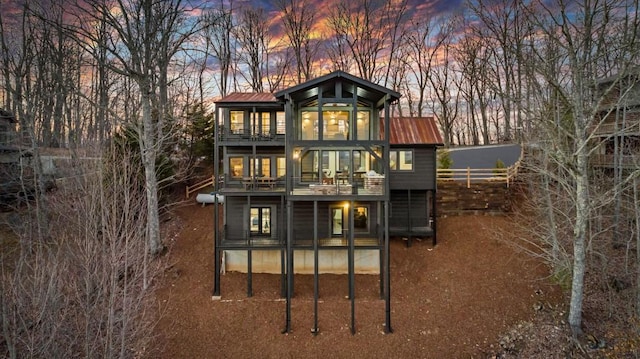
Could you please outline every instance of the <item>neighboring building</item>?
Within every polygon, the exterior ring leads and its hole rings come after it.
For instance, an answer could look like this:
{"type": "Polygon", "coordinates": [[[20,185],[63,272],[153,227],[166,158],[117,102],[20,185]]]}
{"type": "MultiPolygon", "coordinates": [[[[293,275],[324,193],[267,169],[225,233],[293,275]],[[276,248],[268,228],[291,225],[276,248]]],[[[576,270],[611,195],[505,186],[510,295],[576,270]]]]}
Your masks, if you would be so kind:
{"type": "Polygon", "coordinates": [[[597,153],[592,156],[592,163],[595,167],[608,168],[616,167],[626,169],[634,169],[640,167],[640,80],[637,73],[620,79],[613,77],[600,80],[597,87],[601,94],[609,90],[600,108],[600,123],[592,130],[592,134],[598,143],[597,153]],[[619,81],[611,88],[615,80],[619,81]]]}
{"type": "Polygon", "coordinates": [[[23,190],[18,180],[20,174],[21,158],[21,152],[19,148],[15,146],[17,136],[16,129],[16,120],[12,113],[0,108],[0,208],[16,197],[19,192],[23,190]]]}
{"type": "MultiPolygon", "coordinates": [[[[314,273],[316,284],[319,273],[348,273],[353,319],[355,273],[379,273],[381,294],[386,300],[386,330],[390,330],[389,253],[389,236],[436,238],[436,147],[443,143],[433,118],[390,118],[390,107],[401,96],[396,92],[345,73],[337,71],[274,94],[232,93],[217,102],[215,163],[220,164],[215,175],[224,179],[216,190],[224,196],[224,219],[215,218],[215,277],[214,296],[220,297],[220,269],[223,252],[227,268],[245,270],[248,274],[248,295],[251,295],[251,274],[256,271],[281,273],[282,279],[281,294],[287,298],[286,331],[290,330],[290,313],[294,273],[314,273]]],[[[317,301],[318,286],[314,294],[317,301]]]]}

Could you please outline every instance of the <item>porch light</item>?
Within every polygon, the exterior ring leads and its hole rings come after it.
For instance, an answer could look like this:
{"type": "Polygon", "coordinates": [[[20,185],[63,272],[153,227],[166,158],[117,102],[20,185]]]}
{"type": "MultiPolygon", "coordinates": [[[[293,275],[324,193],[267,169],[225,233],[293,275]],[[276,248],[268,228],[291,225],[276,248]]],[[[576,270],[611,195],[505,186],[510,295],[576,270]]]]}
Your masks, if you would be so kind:
{"type": "Polygon", "coordinates": [[[300,154],[300,151],[299,150],[295,150],[293,153],[293,159],[298,159],[300,154]]]}

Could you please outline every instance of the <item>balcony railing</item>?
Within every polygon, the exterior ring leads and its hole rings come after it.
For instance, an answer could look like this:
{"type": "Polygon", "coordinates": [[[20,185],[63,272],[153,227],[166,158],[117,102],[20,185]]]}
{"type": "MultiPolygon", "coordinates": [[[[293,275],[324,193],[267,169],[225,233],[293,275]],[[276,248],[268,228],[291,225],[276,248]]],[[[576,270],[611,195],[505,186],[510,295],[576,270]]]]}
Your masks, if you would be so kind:
{"type": "Polygon", "coordinates": [[[224,141],[285,141],[285,134],[277,134],[274,129],[265,132],[254,130],[249,129],[231,130],[227,128],[220,127],[218,132],[218,136],[219,140],[224,141]]]}
{"type": "Polygon", "coordinates": [[[590,132],[597,136],[610,136],[615,134],[620,135],[640,135],[640,121],[634,120],[636,121],[626,121],[623,128],[622,123],[617,123],[617,129],[615,123],[603,123],[598,126],[593,126],[590,132]]]}
{"type": "MultiPolygon", "coordinates": [[[[598,154],[591,156],[591,162],[592,166],[599,167],[604,167],[613,168],[616,164],[616,160],[614,154],[598,154]]],[[[618,165],[622,168],[640,168],[640,154],[635,155],[624,155],[618,158],[618,165]]]]}
{"type": "Polygon", "coordinates": [[[355,195],[385,195],[385,186],[384,175],[376,175],[374,176],[365,176],[361,178],[355,176],[350,179],[347,177],[326,178],[318,182],[300,182],[307,177],[294,177],[294,184],[293,195],[308,196],[332,196],[355,195]]]}

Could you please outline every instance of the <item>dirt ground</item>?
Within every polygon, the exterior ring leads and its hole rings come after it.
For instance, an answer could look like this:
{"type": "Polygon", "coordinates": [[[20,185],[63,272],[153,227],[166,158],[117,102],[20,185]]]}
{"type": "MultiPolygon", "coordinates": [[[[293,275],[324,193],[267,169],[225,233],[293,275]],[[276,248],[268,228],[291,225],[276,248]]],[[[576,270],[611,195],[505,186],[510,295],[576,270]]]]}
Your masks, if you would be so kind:
{"type": "MultiPolygon", "coordinates": [[[[320,275],[319,334],[315,337],[310,331],[313,326],[313,276],[295,275],[295,296],[292,302],[292,334],[280,334],[285,324],[285,303],[280,297],[280,275],[254,274],[253,297],[247,297],[247,276],[239,273],[227,273],[221,276],[221,301],[212,300],[213,277],[212,206],[203,207],[194,204],[176,208],[172,221],[175,226],[175,235],[171,235],[169,256],[170,268],[161,282],[158,294],[162,315],[157,328],[162,358],[277,358],[348,357],[371,358],[409,357],[414,358],[462,358],[495,356],[510,345],[509,330],[521,327],[537,316],[560,303],[562,295],[558,287],[550,284],[547,268],[498,238],[497,231],[509,232],[510,218],[505,216],[465,216],[439,219],[438,245],[433,247],[430,240],[415,242],[408,248],[400,238],[391,242],[391,319],[393,334],[384,334],[384,301],[379,298],[379,277],[375,275],[357,275],[356,280],[356,335],[350,333],[350,302],[347,298],[348,284],[346,275],[320,275]]],[[[565,330],[556,326],[558,332],[565,330]]]]}

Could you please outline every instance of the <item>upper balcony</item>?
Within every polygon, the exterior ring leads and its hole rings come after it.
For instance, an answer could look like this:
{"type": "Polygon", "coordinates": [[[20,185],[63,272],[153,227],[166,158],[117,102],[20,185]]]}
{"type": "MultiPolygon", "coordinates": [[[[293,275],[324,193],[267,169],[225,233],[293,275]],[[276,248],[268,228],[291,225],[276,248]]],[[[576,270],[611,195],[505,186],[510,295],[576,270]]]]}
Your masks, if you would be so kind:
{"type": "Polygon", "coordinates": [[[285,139],[284,133],[280,134],[276,133],[276,131],[272,129],[267,129],[263,131],[260,129],[255,130],[251,129],[241,128],[232,130],[221,125],[218,130],[218,139],[222,142],[253,142],[257,141],[262,142],[275,142],[284,143],[285,139]]]}
{"type": "Polygon", "coordinates": [[[632,121],[625,124],[624,127],[620,124],[610,123],[603,123],[598,126],[593,128],[592,131],[593,135],[600,137],[619,136],[640,135],[640,121],[632,121]]]}

